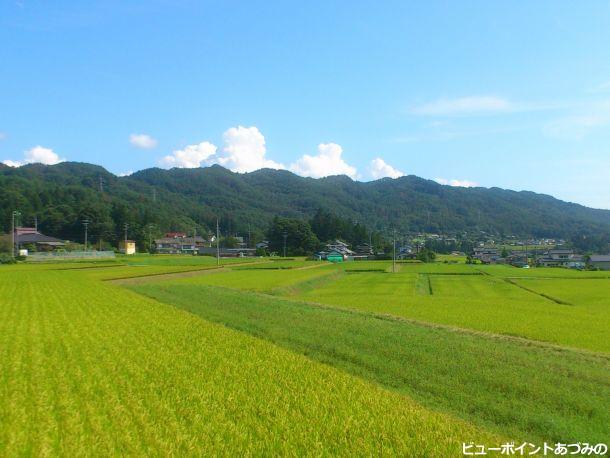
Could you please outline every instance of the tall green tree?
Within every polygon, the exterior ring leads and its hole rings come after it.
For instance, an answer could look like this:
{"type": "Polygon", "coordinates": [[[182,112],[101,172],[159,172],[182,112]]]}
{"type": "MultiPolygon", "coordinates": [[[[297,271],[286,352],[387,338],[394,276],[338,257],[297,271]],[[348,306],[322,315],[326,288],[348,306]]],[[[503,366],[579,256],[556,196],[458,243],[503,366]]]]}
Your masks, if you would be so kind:
{"type": "Polygon", "coordinates": [[[282,255],[284,246],[284,234],[286,237],[286,251],[288,256],[299,256],[313,254],[319,247],[320,243],[318,239],[307,222],[302,220],[289,218],[275,217],[272,222],[267,233],[270,251],[282,255]]]}

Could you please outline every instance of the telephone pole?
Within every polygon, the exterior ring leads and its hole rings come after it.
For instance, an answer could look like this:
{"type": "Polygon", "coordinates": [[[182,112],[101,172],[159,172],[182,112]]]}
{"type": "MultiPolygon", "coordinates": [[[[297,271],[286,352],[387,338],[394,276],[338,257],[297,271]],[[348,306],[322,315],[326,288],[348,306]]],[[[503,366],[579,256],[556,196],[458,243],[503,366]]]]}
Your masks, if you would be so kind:
{"type": "Polygon", "coordinates": [[[393,229],[393,255],[392,272],[395,273],[396,255],[396,231],[397,230],[393,229]]]}
{"type": "Polygon", "coordinates": [[[196,248],[196,227],[194,227],[193,240],[193,255],[195,254],[196,248]]]}
{"type": "Polygon", "coordinates": [[[152,252],[152,229],[154,226],[153,224],[149,224],[148,228],[149,230],[149,253],[152,252]]]}
{"type": "Polygon", "coordinates": [[[286,250],[287,238],[288,234],[285,230],[282,234],[283,238],[283,257],[286,258],[286,250]]]}
{"type": "Polygon", "coordinates": [[[88,219],[84,219],[82,223],[84,227],[85,232],[84,235],[84,251],[87,252],[88,238],[88,225],[90,224],[90,220],[88,219]]]}
{"type": "Polygon", "coordinates": [[[12,257],[15,258],[15,218],[21,215],[22,214],[18,211],[16,210],[12,212],[12,257]]]}
{"type": "Polygon", "coordinates": [[[220,265],[220,256],[219,237],[219,220],[217,217],[216,226],[216,238],[217,258],[217,267],[221,266],[220,265]]]}
{"type": "Polygon", "coordinates": [[[124,223],[124,254],[127,254],[127,237],[129,225],[128,223],[124,223]]]}

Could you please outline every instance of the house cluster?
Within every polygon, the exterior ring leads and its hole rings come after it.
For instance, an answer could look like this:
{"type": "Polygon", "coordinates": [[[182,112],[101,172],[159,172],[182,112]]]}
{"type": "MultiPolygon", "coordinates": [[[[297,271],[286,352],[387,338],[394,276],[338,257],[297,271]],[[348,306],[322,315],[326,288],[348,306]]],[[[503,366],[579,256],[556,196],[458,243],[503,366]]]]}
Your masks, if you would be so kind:
{"type": "Polygon", "coordinates": [[[576,253],[570,249],[552,249],[544,251],[540,256],[533,256],[529,255],[523,250],[509,252],[508,256],[502,256],[501,249],[485,247],[475,247],[473,257],[479,260],[484,264],[507,264],[519,267],[524,267],[530,264],[530,261],[534,261],[536,266],[541,267],[558,267],[574,269],[580,269],[591,268],[605,270],[610,270],[610,255],[594,255],[587,257],[576,253]]]}
{"type": "Polygon", "coordinates": [[[164,237],[154,240],[154,248],[156,253],[163,254],[179,254],[202,255],[216,256],[218,254],[222,257],[235,257],[254,256],[256,251],[254,248],[247,248],[247,244],[244,241],[243,237],[235,237],[237,243],[235,248],[222,248],[218,249],[214,245],[217,238],[213,235],[206,237],[194,235],[190,236],[183,232],[168,232],[164,237]]]}
{"type": "Polygon", "coordinates": [[[376,259],[372,247],[368,244],[357,245],[354,250],[350,249],[349,245],[341,240],[338,239],[325,245],[325,249],[314,254],[313,258],[317,260],[327,260],[331,262],[337,262],[376,259]]]}
{"type": "Polygon", "coordinates": [[[168,232],[161,238],[154,240],[155,251],[160,254],[197,254],[199,249],[202,248],[211,247],[211,245],[215,239],[215,237],[205,238],[197,235],[189,236],[184,232],[168,232]]]}

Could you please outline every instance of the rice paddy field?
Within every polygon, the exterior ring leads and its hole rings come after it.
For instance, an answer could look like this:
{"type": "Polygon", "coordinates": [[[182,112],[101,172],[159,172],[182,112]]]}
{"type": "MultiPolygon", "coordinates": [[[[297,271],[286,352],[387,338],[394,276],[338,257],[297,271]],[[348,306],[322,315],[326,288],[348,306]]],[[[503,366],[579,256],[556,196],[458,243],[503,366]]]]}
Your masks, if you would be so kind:
{"type": "Polygon", "coordinates": [[[495,447],[503,443],[607,442],[610,434],[610,273],[468,265],[461,263],[398,263],[370,261],[334,264],[293,259],[224,259],[219,267],[213,257],[140,256],[95,263],[87,262],[0,266],[0,456],[148,455],[213,455],[462,456],[462,444],[470,442],[495,447]]]}

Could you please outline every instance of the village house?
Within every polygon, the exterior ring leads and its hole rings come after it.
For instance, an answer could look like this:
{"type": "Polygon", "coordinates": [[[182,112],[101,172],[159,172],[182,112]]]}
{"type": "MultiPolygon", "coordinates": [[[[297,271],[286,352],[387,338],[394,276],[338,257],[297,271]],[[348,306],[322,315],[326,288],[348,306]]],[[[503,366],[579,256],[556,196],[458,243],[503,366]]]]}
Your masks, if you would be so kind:
{"type": "Polygon", "coordinates": [[[475,247],[474,250],[473,258],[480,260],[484,264],[488,264],[497,263],[502,258],[500,252],[497,248],[479,247],[475,247]]]}
{"type": "Polygon", "coordinates": [[[536,262],[539,267],[560,267],[577,269],[581,269],[585,267],[585,261],[582,255],[575,254],[573,250],[567,249],[554,249],[546,252],[542,257],[538,258],[536,262]]]}
{"type": "Polygon", "coordinates": [[[355,252],[350,249],[348,244],[338,239],[328,244],[327,243],[325,247],[327,252],[336,251],[342,254],[345,258],[349,256],[353,256],[355,252]]]}
{"type": "Polygon", "coordinates": [[[317,261],[326,260],[333,263],[342,262],[346,260],[346,256],[342,253],[336,250],[332,250],[328,251],[321,251],[314,254],[312,258],[317,261]]]}
{"type": "Polygon", "coordinates": [[[37,228],[25,227],[17,227],[15,230],[15,242],[18,248],[33,248],[37,251],[51,251],[65,246],[66,245],[65,241],[52,237],[43,234],[38,231],[37,228]]]}
{"type": "Polygon", "coordinates": [[[610,255],[591,255],[589,259],[588,264],[590,267],[602,270],[610,270],[610,255]]]}

